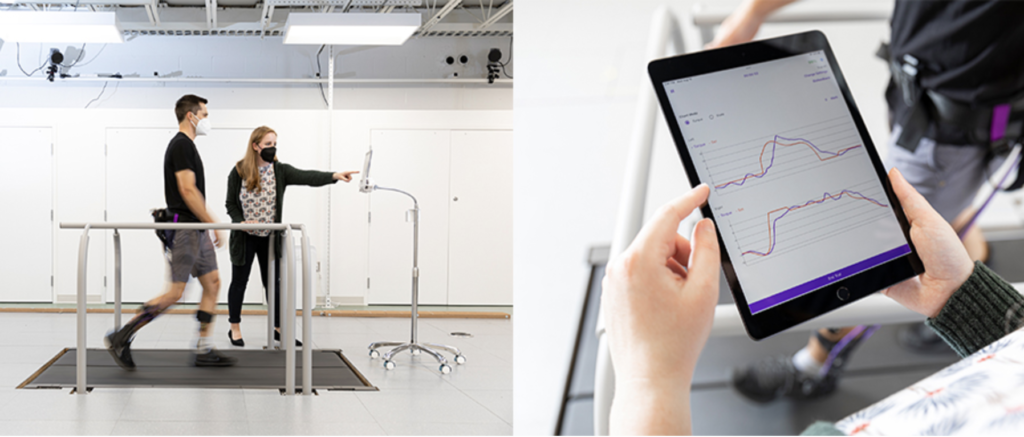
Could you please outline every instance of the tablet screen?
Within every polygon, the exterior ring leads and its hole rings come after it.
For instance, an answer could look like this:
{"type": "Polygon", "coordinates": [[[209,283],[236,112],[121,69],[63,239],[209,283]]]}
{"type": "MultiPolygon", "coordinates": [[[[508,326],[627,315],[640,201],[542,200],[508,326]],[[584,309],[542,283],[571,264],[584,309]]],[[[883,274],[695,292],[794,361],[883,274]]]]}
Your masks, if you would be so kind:
{"type": "Polygon", "coordinates": [[[815,51],[756,64],[662,83],[700,180],[712,187],[708,202],[752,314],[761,312],[912,252],[889,202],[823,50],[815,51]]]}

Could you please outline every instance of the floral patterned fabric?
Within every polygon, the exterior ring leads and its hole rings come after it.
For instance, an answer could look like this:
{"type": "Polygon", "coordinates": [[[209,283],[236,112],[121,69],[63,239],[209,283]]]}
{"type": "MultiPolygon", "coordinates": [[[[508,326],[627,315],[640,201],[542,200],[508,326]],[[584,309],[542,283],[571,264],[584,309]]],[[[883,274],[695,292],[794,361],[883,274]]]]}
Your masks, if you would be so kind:
{"type": "Polygon", "coordinates": [[[838,422],[836,428],[848,435],[1024,435],[1024,328],[1010,334],[973,354],[925,379],[881,401],[838,422]]]}
{"type": "MultiPolygon", "coordinates": [[[[273,223],[276,211],[276,181],[273,165],[267,165],[259,168],[260,179],[258,192],[249,191],[244,183],[239,194],[245,221],[255,221],[259,223],[273,223]]],[[[265,237],[270,236],[271,230],[247,230],[246,232],[254,236],[265,237]]]]}

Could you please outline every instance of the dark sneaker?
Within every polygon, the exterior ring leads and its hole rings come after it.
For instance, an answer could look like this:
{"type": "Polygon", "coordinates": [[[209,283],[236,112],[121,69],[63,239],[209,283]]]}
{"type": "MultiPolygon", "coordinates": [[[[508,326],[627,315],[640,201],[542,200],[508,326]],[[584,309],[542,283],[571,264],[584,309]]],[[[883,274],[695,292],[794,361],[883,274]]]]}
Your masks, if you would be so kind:
{"type": "Polygon", "coordinates": [[[134,370],[136,366],[132,359],[130,349],[131,339],[126,339],[124,334],[120,331],[111,331],[104,339],[106,347],[116,363],[122,368],[126,370],[134,370]]]}
{"type": "Polygon", "coordinates": [[[222,355],[212,348],[208,352],[200,354],[196,354],[194,364],[198,367],[225,367],[232,366],[237,363],[237,358],[222,355]]]}
{"type": "Polygon", "coordinates": [[[874,326],[863,329],[861,334],[851,340],[840,350],[833,353],[834,346],[829,347],[830,359],[825,365],[820,375],[810,375],[797,369],[794,365],[791,356],[774,356],[751,364],[744,368],[734,369],[731,382],[733,387],[741,394],[751,400],[762,403],[770,402],[780,397],[786,397],[796,399],[812,399],[830,394],[836,389],[846,363],[857,346],[871,335],[879,327],[874,326]]]}
{"type": "Polygon", "coordinates": [[[955,353],[944,340],[929,327],[922,322],[904,326],[897,332],[897,342],[906,349],[916,353],[931,354],[955,353]]]}
{"type": "Polygon", "coordinates": [[[742,369],[734,369],[732,377],[732,385],[741,394],[749,399],[761,403],[770,402],[780,397],[788,397],[798,399],[808,399],[826,395],[835,390],[838,377],[837,372],[831,372],[823,378],[814,377],[796,369],[790,356],[774,356],[755,362],[742,369]]]}

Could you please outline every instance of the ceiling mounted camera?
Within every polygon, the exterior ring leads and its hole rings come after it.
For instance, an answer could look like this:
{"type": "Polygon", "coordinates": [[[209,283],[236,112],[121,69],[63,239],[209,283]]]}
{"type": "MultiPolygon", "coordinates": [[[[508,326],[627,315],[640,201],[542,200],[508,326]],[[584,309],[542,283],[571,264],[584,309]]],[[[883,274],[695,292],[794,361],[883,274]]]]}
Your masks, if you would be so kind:
{"type": "Polygon", "coordinates": [[[492,63],[497,63],[501,60],[502,56],[500,49],[496,48],[491,48],[488,54],[488,61],[492,63]]]}
{"type": "Polygon", "coordinates": [[[56,74],[60,65],[63,61],[64,57],[57,48],[51,48],[49,60],[50,64],[46,71],[47,73],[47,81],[53,82],[56,74]]]}

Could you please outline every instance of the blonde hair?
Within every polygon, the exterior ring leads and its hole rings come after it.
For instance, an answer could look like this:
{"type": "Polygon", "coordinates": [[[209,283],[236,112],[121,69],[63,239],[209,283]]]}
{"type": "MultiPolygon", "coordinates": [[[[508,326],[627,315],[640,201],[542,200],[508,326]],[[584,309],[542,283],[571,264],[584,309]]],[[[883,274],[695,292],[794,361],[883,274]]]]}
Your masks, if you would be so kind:
{"type": "MultiPolygon", "coordinates": [[[[259,182],[260,179],[258,166],[259,154],[252,146],[259,143],[267,134],[274,133],[276,136],[276,131],[266,126],[260,126],[253,131],[249,140],[244,158],[236,163],[236,169],[243,180],[246,188],[252,192],[259,192],[261,188],[259,182]]],[[[274,161],[278,160],[275,156],[274,161]]]]}

